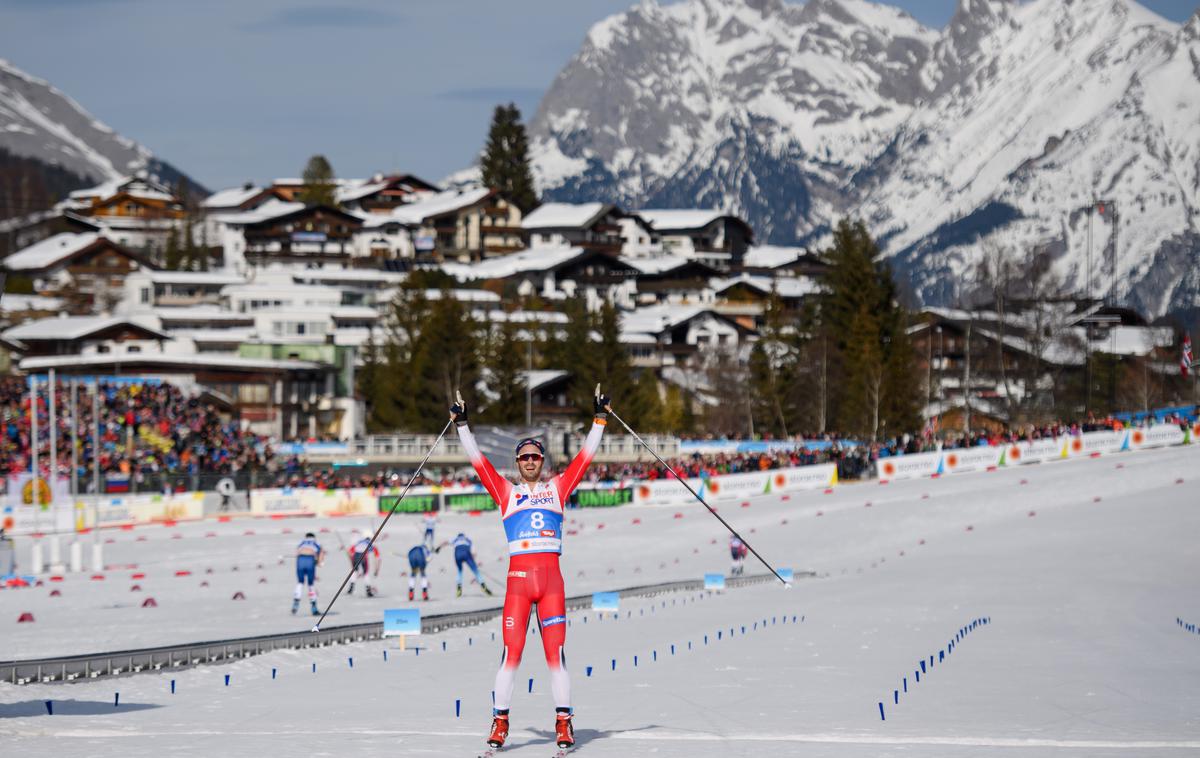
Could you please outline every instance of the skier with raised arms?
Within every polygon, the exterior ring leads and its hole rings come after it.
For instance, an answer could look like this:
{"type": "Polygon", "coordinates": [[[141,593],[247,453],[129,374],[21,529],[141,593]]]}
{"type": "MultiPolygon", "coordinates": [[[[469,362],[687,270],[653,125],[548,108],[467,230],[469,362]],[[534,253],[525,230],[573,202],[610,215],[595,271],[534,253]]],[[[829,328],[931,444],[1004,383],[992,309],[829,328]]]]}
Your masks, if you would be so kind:
{"type": "Polygon", "coordinates": [[[582,479],[599,446],[611,406],[610,398],[600,394],[597,384],[594,405],[594,421],[581,450],[564,472],[543,482],[541,475],[546,456],[543,444],[535,438],[521,439],[515,450],[519,482],[515,484],[502,477],[481,452],[468,425],[467,410],[460,397],[450,410],[462,444],[485,489],[498,505],[509,546],[510,557],[503,614],[503,652],[494,687],[494,717],[487,743],[493,748],[502,747],[509,733],[509,710],[514,684],[525,643],[531,605],[536,605],[543,646],[550,673],[551,689],[556,709],[556,744],[563,750],[575,744],[569,679],[565,666],[565,589],[559,563],[562,546],[564,504],[582,479]]]}

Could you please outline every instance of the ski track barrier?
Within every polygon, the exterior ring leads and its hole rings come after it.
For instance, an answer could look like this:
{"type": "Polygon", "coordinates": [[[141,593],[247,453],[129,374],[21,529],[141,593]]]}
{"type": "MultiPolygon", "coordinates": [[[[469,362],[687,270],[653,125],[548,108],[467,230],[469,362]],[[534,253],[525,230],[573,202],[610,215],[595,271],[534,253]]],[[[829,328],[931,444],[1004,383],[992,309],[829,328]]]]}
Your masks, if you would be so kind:
{"type": "MultiPolygon", "coordinates": [[[[225,663],[280,649],[299,649],[382,639],[383,621],[329,627],[318,632],[302,631],[122,651],[15,661],[0,662],[0,681],[16,684],[63,682],[174,669],[212,663],[225,663]]],[[[502,613],[502,606],[479,610],[422,616],[422,634],[435,633],[444,629],[477,625],[494,619],[502,613]]],[[[622,597],[648,597],[670,592],[703,591],[703,581],[698,579],[668,582],[624,588],[618,591],[622,597]]],[[[778,581],[772,573],[727,578],[727,587],[736,588],[778,581]]],[[[591,610],[593,595],[589,593],[567,598],[566,610],[591,610]]],[[[812,578],[817,575],[813,572],[797,572],[797,576],[812,578]]]]}
{"type": "MultiPolygon", "coordinates": [[[[67,533],[95,528],[127,528],[146,524],[254,517],[286,518],[318,516],[379,515],[399,496],[403,488],[351,488],[345,489],[277,488],[250,490],[248,510],[218,511],[207,501],[213,493],[193,492],[162,494],[104,495],[93,509],[93,500],[55,502],[35,520],[32,507],[7,502],[4,509],[7,533],[17,536],[41,532],[67,533]]],[[[766,494],[830,488],[837,485],[837,469],[833,463],[686,479],[689,485],[708,502],[766,494]]],[[[671,476],[653,481],[584,482],[575,491],[572,504],[582,508],[613,507],[630,504],[680,505],[692,502],[692,496],[671,476]]],[[[412,487],[398,510],[418,514],[431,510],[466,512],[492,511],[496,507],[482,485],[412,487]]]]}
{"type": "Polygon", "coordinates": [[[994,470],[1003,467],[1096,457],[1122,452],[1186,445],[1200,437],[1200,423],[1186,430],[1177,425],[1164,424],[1141,428],[1132,428],[1119,431],[1107,430],[999,445],[950,449],[907,455],[890,456],[876,461],[876,472],[880,485],[890,481],[994,470]]]}

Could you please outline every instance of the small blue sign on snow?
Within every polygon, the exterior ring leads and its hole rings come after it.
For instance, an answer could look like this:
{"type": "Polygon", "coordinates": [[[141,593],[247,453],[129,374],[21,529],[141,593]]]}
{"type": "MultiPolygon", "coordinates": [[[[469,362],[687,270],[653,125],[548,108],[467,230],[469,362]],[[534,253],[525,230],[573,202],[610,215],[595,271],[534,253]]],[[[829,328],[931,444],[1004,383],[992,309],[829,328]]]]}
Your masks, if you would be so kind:
{"type": "Polygon", "coordinates": [[[615,592],[595,592],[593,595],[593,602],[592,609],[595,611],[619,611],[619,593],[615,592]]]}
{"type": "Polygon", "coordinates": [[[419,608],[407,608],[405,609],[385,609],[384,614],[384,620],[383,637],[421,634],[421,613],[419,608]]]}
{"type": "Polygon", "coordinates": [[[725,575],[718,573],[706,573],[704,576],[704,589],[709,590],[717,590],[725,588],[725,575]]]}
{"type": "Polygon", "coordinates": [[[793,569],[789,568],[782,568],[778,569],[779,576],[786,582],[792,582],[794,577],[794,573],[793,569]]]}

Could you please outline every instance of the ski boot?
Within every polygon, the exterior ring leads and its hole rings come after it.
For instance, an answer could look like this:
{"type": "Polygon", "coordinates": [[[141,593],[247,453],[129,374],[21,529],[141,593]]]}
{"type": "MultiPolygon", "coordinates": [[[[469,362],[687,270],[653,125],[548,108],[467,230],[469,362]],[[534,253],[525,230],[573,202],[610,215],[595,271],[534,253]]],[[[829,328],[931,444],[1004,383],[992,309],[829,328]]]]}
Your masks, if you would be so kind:
{"type": "Polygon", "coordinates": [[[561,749],[566,749],[572,747],[575,743],[572,719],[574,715],[568,712],[558,712],[556,719],[556,744],[561,749]]]}
{"type": "Polygon", "coordinates": [[[493,594],[491,590],[483,583],[481,583],[481,590],[488,596],[492,596],[493,594]]]}
{"type": "Polygon", "coordinates": [[[352,581],[348,586],[346,595],[352,595],[354,590],[355,585],[352,581]]]}
{"type": "Polygon", "coordinates": [[[371,598],[375,597],[377,593],[376,592],[373,587],[368,586],[365,591],[366,593],[366,597],[371,598]]]}
{"type": "Polygon", "coordinates": [[[319,616],[320,614],[319,608],[316,600],[311,600],[311,615],[315,616],[319,616]]]}
{"type": "Polygon", "coordinates": [[[415,596],[415,592],[414,591],[411,587],[408,592],[408,599],[410,602],[414,600],[415,596]]]}
{"type": "Polygon", "coordinates": [[[457,586],[456,593],[456,597],[461,598],[463,593],[461,584],[460,584],[458,585],[457,586]]]}
{"type": "Polygon", "coordinates": [[[509,733],[509,720],[507,710],[503,713],[495,712],[490,735],[487,739],[487,744],[493,748],[499,748],[503,746],[509,733]]]}
{"type": "Polygon", "coordinates": [[[430,598],[428,589],[423,589],[422,592],[422,600],[427,602],[430,598]]]}
{"type": "Polygon", "coordinates": [[[300,598],[296,598],[293,602],[291,609],[291,613],[294,615],[297,614],[300,602],[300,598]]]}

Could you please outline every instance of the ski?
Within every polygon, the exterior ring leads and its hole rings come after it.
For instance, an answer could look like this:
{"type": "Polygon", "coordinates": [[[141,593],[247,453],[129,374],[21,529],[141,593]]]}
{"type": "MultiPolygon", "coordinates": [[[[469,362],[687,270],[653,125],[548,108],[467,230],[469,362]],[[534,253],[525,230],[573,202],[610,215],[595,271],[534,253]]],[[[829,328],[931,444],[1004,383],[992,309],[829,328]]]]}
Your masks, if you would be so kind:
{"type": "Polygon", "coordinates": [[[503,748],[490,748],[485,751],[477,756],[477,758],[494,758],[503,748]]]}
{"type": "Polygon", "coordinates": [[[570,747],[568,748],[562,748],[558,749],[554,755],[554,758],[564,758],[574,747],[570,747]]]}

